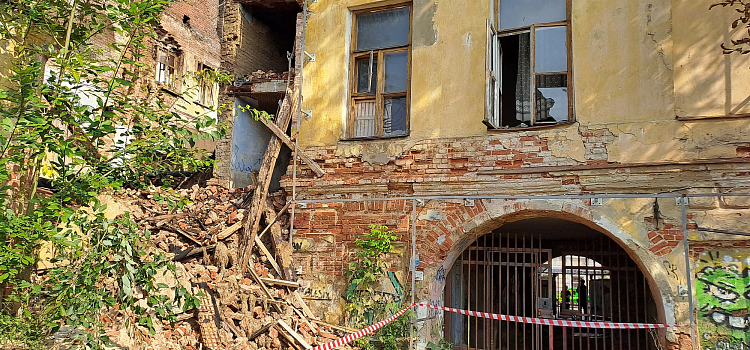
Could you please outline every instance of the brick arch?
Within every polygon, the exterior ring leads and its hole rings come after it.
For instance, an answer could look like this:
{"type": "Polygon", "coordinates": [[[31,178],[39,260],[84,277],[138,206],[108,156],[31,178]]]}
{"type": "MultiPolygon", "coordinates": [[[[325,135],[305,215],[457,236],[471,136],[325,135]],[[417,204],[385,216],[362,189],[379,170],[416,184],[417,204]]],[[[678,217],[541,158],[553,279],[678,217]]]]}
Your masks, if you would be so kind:
{"type": "Polygon", "coordinates": [[[663,265],[657,262],[646,246],[641,246],[634,237],[607,218],[592,210],[585,200],[486,200],[475,202],[483,210],[454,224],[446,225],[445,221],[440,223],[446,231],[450,232],[452,243],[441,256],[444,260],[432,269],[426,271],[425,281],[429,281],[420,296],[423,302],[438,303],[442,304],[444,300],[445,277],[459,255],[479,237],[489,233],[507,223],[523,219],[547,217],[567,220],[585,225],[605,235],[622,247],[639,267],[646,278],[657,308],[659,323],[675,324],[675,313],[674,304],[670,296],[674,294],[668,282],[668,274],[663,265]]]}

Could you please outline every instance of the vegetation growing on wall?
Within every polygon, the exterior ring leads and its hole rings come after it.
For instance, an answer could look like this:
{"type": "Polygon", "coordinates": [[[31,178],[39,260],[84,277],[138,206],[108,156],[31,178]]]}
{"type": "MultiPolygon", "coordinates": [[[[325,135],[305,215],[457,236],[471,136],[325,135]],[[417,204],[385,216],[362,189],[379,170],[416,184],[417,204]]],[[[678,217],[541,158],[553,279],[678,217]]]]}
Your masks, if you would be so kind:
{"type": "Polygon", "coordinates": [[[185,116],[174,111],[174,102],[167,102],[151,81],[153,74],[147,58],[153,49],[153,31],[171,0],[11,0],[0,2],[0,39],[11,60],[0,93],[0,207],[3,212],[0,216],[0,344],[40,347],[48,335],[66,325],[75,328],[80,335],[78,344],[98,348],[110,340],[101,329],[98,314],[104,307],[118,308],[130,324],[139,324],[152,331],[157,320],[174,320],[175,307],[192,308],[199,303],[180,286],[172,300],[161,292],[166,285],[154,283],[157,274],[175,273],[175,267],[162,255],[155,254],[148,241],[150,233],[142,229],[127,215],[108,220],[98,196],[125,186],[137,187],[148,186],[162,172],[193,171],[212,164],[203,152],[192,147],[202,138],[219,138],[224,131],[205,115],[185,116]],[[52,246],[51,269],[36,271],[42,245],[52,246]],[[104,47],[94,47],[92,38],[114,31],[124,42],[113,42],[104,47]],[[40,190],[40,178],[46,178],[46,190],[40,190]],[[52,69],[45,74],[45,60],[52,69]]]}
{"type": "MultiPolygon", "coordinates": [[[[375,292],[376,285],[386,278],[387,266],[384,257],[393,250],[393,242],[399,240],[387,226],[376,225],[372,224],[370,232],[363,234],[363,238],[358,238],[354,241],[358,248],[355,256],[355,261],[349,263],[345,272],[349,280],[349,285],[344,297],[349,302],[346,308],[347,320],[350,326],[361,329],[380,321],[399,311],[405,306],[406,297],[394,296],[391,300],[375,292]]],[[[370,338],[361,338],[356,342],[357,346],[365,350],[375,349],[376,345],[385,350],[401,349],[401,343],[409,334],[411,312],[407,313],[384,326],[370,338]]]]}

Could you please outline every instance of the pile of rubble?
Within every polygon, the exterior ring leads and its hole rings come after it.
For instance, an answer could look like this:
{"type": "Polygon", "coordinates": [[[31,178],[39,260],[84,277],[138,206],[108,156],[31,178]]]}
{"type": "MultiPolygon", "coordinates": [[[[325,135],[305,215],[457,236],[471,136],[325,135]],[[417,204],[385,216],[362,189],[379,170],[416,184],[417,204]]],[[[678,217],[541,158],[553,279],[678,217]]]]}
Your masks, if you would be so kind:
{"type": "MultiPolygon", "coordinates": [[[[317,319],[298,292],[299,285],[295,280],[291,262],[291,246],[288,241],[289,205],[283,192],[268,194],[262,217],[265,224],[257,235],[245,234],[254,187],[232,188],[209,182],[208,186],[177,190],[179,195],[161,190],[126,190],[117,199],[129,206],[132,214],[143,228],[152,231],[151,239],[157,248],[170,256],[177,266],[178,276],[176,281],[164,276],[159,282],[176,288],[178,282],[195,295],[199,295],[200,308],[183,312],[179,309],[178,321],[173,327],[166,323],[155,325],[157,332],[153,335],[142,329],[139,341],[157,349],[277,349],[302,350],[328,342],[356,330],[326,323],[317,319]]],[[[112,320],[108,334],[114,342],[122,346],[135,345],[137,336],[112,320]]],[[[111,313],[105,319],[122,320],[123,316],[111,313]]]]}

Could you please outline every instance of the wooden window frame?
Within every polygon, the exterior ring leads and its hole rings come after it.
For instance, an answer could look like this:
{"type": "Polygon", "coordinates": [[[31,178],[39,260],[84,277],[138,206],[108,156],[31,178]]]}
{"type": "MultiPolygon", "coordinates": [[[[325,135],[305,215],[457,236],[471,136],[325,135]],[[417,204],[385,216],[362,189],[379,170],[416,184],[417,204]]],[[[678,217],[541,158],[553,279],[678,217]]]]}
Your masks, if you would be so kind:
{"type": "MultiPolygon", "coordinates": [[[[214,100],[215,92],[215,83],[205,81],[205,77],[201,74],[198,82],[198,92],[197,96],[196,103],[202,106],[210,108],[215,108],[214,100]],[[210,91],[210,100],[207,100],[207,91],[210,91]]],[[[197,70],[198,73],[201,73],[205,70],[209,70],[215,72],[214,68],[202,63],[198,63],[197,70]]]]}
{"type": "Polygon", "coordinates": [[[175,52],[166,47],[159,45],[156,49],[156,72],[155,81],[160,84],[171,89],[178,89],[177,77],[178,75],[178,70],[180,66],[180,61],[181,55],[179,52],[175,52]],[[167,69],[171,66],[167,65],[168,59],[163,63],[159,61],[162,55],[171,56],[174,58],[174,64],[172,67],[172,74],[167,74],[167,69]],[[160,80],[160,70],[162,64],[165,68],[165,73],[162,80],[160,80]]]}
{"type": "MultiPolygon", "coordinates": [[[[530,32],[530,47],[531,103],[530,110],[532,114],[529,127],[540,126],[547,126],[551,124],[542,124],[536,125],[536,77],[543,75],[566,75],[567,85],[568,117],[566,121],[553,125],[568,124],[575,122],[574,93],[572,50],[571,12],[571,0],[566,0],[566,19],[562,21],[539,23],[523,27],[498,30],[499,17],[498,6],[500,0],[492,0],[492,12],[488,21],[488,31],[487,38],[494,41],[491,45],[488,41],[487,47],[489,51],[493,43],[497,49],[488,55],[496,55],[491,63],[488,57],[486,64],[487,76],[487,93],[485,106],[486,110],[484,123],[491,129],[507,130],[506,126],[502,124],[502,97],[500,93],[502,77],[502,63],[500,59],[500,42],[500,37],[530,32]],[[535,33],[537,28],[547,28],[550,27],[566,27],[566,38],[567,70],[563,72],[548,72],[540,73],[536,72],[535,49],[536,44],[535,33]],[[489,91],[489,82],[494,79],[496,86],[493,91],[489,91]],[[497,100],[490,100],[491,93],[497,100]],[[498,126],[493,122],[498,120],[498,126]],[[494,67],[489,67],[494,63],[494,67]]],[[[511,128],[521,130],[529,129],[527,128],[511,128]]]]}
{"type": "Polygon", "coordinates": [[[349,65],[350,69],[349,76],[350,85],[348,93],[347,123],[345,140],[368,139],[382,139],[404,137],[410,135],[410,97],[411,75],[412,32],[413,6],[410,2],[395,4],[352,11],[352,29],[350,59],[349,65]],[[409,7],[409,23],[408,44],[404,45],[368,50],[356,50],[357,41],[358,15],[392,9],[409,7]],[[406,90],[402,92],[384,93],[385,75],[385,54],[396,52],[406,51],[407,55],[406,90]],[[383,117],[385,100],[389,98],[397,98],[402,97],[406,99],[405,133],[400,135],[383,135],[383,117]],[[373,136],[361,137],[354,137],[355,112],[356,102],[374,100],[376,106],[375,119],[375,131],[373,136]],[[367,92],[357,92],[357,61],[363,58],[368,58],[372,56],[373,61],[377,61],[377,78],[377,86],[371,86],[376,90],[374,95],[367,92]]]}

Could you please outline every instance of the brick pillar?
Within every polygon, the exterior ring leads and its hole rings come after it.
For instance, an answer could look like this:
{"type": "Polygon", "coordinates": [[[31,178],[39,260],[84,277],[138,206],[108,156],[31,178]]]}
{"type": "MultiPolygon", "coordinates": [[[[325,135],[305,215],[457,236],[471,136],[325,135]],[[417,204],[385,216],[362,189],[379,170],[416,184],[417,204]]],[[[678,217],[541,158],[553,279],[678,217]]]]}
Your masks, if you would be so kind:
{"type": "MultiPolygon", "coordinates": [[[[223,10],[223,17],[221,27],[221,65],[220,69],[225,73],[230,75],[236,78],[235,66],[238,44],[240,36],[242,18],[240,11],[240,5],[232,0],[226,0],[223,10]]],[[[227,84],[220,87],[219,98],[219,106],[223,109],[218,116],[219,122],[226,122],[229,129],[228,135],[216,142],[216,165],[214,175],[217,179],[223,182],[230,182],[230,168],[232,137],[234,110],[234,98],[227,95],[227,84]]]]}

